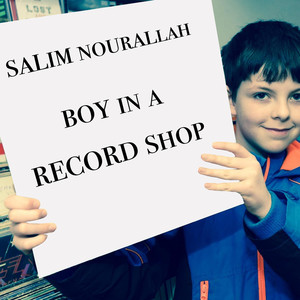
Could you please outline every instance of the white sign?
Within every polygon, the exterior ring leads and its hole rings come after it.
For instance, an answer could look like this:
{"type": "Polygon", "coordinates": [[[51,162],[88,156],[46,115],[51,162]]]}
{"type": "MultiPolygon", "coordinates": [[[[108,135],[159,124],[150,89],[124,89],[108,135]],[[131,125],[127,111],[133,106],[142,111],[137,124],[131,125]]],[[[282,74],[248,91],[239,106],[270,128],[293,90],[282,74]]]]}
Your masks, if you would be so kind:
{"type": "Polygon", "coordinates": [[[198,167],[204,165],[200,157],[202,153],[212,152],[211,143],[215,141],[234,141],[234,136],[222,68],[212,7],[210,1],[191,0],[187,6],[180,1],[152,1],[89,11],[1,24],[2,40],[8,42],[0,47],[0,79],[2,92],[0,130],[17,193],[21,195],[38,198],[49,213],[46,222],[56,222],[57,231],[50,235],[44,244],[36,248],[34,252],[40,277],[47,275],[224,210],[241,203],[240,197],[231,193],[208,192],[203,186],[207,179],[197,173],[198,167]]]}

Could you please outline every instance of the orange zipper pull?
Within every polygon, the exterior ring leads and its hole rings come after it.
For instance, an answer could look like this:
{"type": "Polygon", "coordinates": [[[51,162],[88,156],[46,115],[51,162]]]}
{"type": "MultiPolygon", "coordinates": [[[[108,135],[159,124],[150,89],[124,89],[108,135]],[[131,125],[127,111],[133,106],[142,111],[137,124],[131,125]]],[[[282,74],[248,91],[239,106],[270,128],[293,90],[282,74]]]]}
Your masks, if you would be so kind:
{"type": "Polygon", "coordinates": [[[209,282],[207,281],[201,281],[200,284],[200,300],[208,300],[208,294],[209,286],[209,282]]]}

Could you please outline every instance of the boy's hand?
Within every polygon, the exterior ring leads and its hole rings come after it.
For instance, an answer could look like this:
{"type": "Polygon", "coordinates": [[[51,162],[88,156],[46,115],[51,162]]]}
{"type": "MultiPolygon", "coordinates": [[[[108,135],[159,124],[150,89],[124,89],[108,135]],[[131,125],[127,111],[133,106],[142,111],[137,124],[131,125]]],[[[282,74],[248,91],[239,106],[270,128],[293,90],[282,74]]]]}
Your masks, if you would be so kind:
{"type": "Polygon", "coordinates": [[[217,142],[213,144],[213,148],[228,151],[233,153],[236,157],[230,157],[208,154],[204,154],[201,156],[204,161],[219,165],[229,169],[212,169],[200,167],[198,171],[200,174],[227,180],[234,180],[238,182],[213,183],[206,183],[205,186],[208,190],[238,192],[242,197],[246,207],[249,212],[261,219],[265,217],[269,211],[271,206],[271,196],[266,187],[260,164],[258,162],[255,157],[250,153],[244,147],[237,143],[221,142],[217,142]]]}
{"type": "Polygon", "coordinates": [[[26,223],[32,221],[38,220],[44,218],[47,214],[46,209],[40,209],[40,203],[37,199],[23,197],[14,195],[5,200],[5,206],[10,210],[9,214],[9,218],[12,223],[11,227],[11,231],[14,236],[13,240],[13,244],[20,250],[27,254],[35,247],[39,245],[45,241],[47,237],[46,233],[49,233],[55,231],[56,225],[52,223],[35,224],[26,223]]]}

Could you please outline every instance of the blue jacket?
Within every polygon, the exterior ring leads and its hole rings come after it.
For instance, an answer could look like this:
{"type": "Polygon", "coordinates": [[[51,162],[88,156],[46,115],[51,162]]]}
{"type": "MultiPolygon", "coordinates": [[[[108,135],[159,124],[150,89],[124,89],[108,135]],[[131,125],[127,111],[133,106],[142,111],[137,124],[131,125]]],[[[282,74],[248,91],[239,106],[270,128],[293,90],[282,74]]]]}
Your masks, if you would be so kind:
{"type": "Polygon", "coordinates": [[[272,196],[272,206],[270,211],[264,219],[259,221],[245,211],[244,204],[226,211],[191,224],[184,227],[185,241],[192,281],[192,300],[242,300],[269,299],[273,300],[300,299],[300,297],[292,293],[287,281],[294,276],[299,277],[300,270],[293,271],[293,262],[299,261],[300,227],[300,142],[295,142],[288,147],[288,152],[265,159],[257,157],[267,177],[266,184],[272,196]],[[281,275],[285,277],[286,281],[281,278],[258,254],[256,242],[259,244],[259,248],[267,260],[279,270],[284,269],[286,262],[290,260],[290,265],[286,269],[286,273],[281,275]],[[294,254],[280,248],[281,243],[291,245],[295,248],[297,259],[294,254]],[[283,239],[274,241],[274,236],[283,239]],[[287,254],[292,256],[287,258],[283,254],[287,254]],[[246,232],[243,227],[243,221],[245,225],[246,232]],[[278,259],[282,255],[282,260],[278,259]]]}

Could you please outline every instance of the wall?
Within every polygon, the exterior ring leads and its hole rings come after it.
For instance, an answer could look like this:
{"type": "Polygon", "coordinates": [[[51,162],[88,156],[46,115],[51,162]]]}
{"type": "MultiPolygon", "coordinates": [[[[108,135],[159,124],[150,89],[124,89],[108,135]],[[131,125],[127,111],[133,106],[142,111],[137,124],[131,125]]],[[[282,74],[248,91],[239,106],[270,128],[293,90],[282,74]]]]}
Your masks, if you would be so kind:
{"type": "Polygon", "coordinates": [[[300,7],[300,0],[264,0],[266,1],[258,0],[212,0],[214,10],[220,45],[221,47],[228,42],[234,34],[238,32],[245,24],[259,20],[277,19],[287,21],[300,27],[300,19],[299,15],[300,7]]]}

